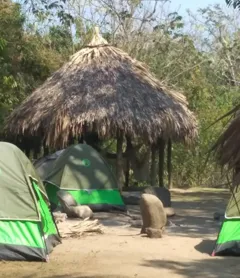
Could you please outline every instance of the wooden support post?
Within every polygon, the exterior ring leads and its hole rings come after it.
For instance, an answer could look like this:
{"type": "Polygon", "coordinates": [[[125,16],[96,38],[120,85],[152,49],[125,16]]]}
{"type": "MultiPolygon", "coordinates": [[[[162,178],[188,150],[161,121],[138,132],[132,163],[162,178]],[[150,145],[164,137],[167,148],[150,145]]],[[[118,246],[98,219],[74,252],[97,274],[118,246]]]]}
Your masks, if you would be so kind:
{"type": "Polygon", "coordinates": [[[122,191],[123,182],[122,179],[122,167],[123,151],[123,147],[124,135],[122,130],[119,130],[117,133],[117,151],[116,168],[116,176],[119,190],[122,191]]]}
{"type": "Polygon", "coordinates": [[[126,136],[126,140],[127,144],[126,151],[127,156],[126,161],[126,165],[125,180],[125,186],[128,187],[129,187],[129,183],[130,169],[130,162],[129,153],[132,147],[131,142],[131,140],[129,136],[126,136]]]}
{"type": "Polygon", "coordinates": [[[33,151],[33,158],[35,161],[38,157],[40,153],[41,155],[41,144],[42,142],[41,137],[35,136],[31,139],[30,138],[31,142],[33,151]]]}
{"type": "Polygon", "coordinates": [[[165,141],[162,139],[160,139],[159,142],[159,174],[158,172],[159,180],[159,187],[164,187],[164,161],[165,141]]]}
{"type": "Polygon", "coordinates": [[[47,146],[45,140],[43,143],[43,153],[44,157],[48,155],[49,155],[49,147],[47,146]]]}
{"type": "Polygon", "coordinates": [[[172,188],[172,143],[171,139],[168,140],[167,155],[167,163],[168,179],[168,187],[169,189],[172,188]]]}
{"type": "Polygon", "coordinates": [[[125,186],[128,187],[129,187],[129,183],[130,169],[130,162],[128,158],[127,157],[126,165],[125,180],[125,186]]]}
{"type": "Polygon", "coordinates": [[[28,158],[30,158],[31,152],[31,142],[28,137],[24,137],[23,141],[24,140],[23,144],[25,153],[28,158]]]}
{"type": "Polygon", "coordinates": [[[157,174],[157,147],[154,143],[151,147],[151,186],[156,186],[157,174]]]}

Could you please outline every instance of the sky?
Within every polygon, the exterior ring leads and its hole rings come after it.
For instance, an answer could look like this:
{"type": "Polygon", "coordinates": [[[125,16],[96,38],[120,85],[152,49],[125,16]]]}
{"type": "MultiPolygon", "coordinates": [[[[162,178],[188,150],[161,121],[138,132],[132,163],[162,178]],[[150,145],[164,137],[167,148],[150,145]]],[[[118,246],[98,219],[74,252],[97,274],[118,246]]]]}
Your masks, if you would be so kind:
{"type": "Polygon", "coordinates": [[[171,0],[171,2],[169,5],[170,8],[179,12],[179,14],[184,14],[187,9],[189,9],[193,12],[197,11],[199,8],[203,8],[209,5],[219,4],[222,5],[226,5],[225,2],[225,0],[171,0]]]}

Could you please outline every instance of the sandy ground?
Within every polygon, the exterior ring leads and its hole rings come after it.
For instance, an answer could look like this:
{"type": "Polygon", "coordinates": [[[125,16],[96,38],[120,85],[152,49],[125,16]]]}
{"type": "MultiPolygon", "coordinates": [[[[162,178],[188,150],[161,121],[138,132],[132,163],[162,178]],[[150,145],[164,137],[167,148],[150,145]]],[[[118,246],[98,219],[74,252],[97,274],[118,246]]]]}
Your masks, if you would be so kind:
{"type": "MultiPolygon", "coordinates": [[[[240,269],[239,258],[224,257],[211,257],[210,255],[219,229],[220,223],[213,220],[213,213],[217,211],[224,211],[228,198],[228,193],[222,190],[210,190],[193,191],[176,190],[172,193],[173,205],[177,215],[171,218],[172,222],[181,226],[168,227],[163,239],[150,239],[139,235],[140,229],[129,227],[129,218],[123,216],[110,214],[103,214],[97,215],[106,227],[105,234],[89,236],[78,239],[65,239],[62,244],[56,247],[50,258],[50,263],[0,262],[0,277],[29,278],[33,277],[52,278],[88,278],[125,278],[130,277],[145,278],[193,278],[225,278],[240,277],[240,269]]],[[[131,213],[139,214],[139,207],[132,206],[128,208],[131,213]]]]}

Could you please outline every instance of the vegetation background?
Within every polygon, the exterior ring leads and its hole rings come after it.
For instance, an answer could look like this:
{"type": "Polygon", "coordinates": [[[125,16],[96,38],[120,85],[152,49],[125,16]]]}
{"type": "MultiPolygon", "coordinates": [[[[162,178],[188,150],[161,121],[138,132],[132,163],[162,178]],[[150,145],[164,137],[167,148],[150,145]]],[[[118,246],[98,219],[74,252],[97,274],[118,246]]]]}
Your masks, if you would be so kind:
{"type": "MultiPolygon", "coordinates": [[[[227,1],[234,7],[229,9],[224,1],[221,5],[208,6],[194,13],[190,11],[184,17],[174,11],[169,11],[166,7],[167,1],[127,0],[60,0],[56,1],[42,0],[30,0],[22,1],[0,0],[0,137],[5,118],[18,105],[37,87],[42,83],[75,52],[88,42],[91,34],[92,27],[97,24],[105,38],[112,44],[125,50],[133,57],[147,63],[156,76],[184,93],[188,98],[189,106],[196,114],[199,121],[200,133],[197,142],[189,149],[180,144],[173,144],[173,187],[197,186],[222,187],[226,186],[226,180],[221,173],[221,169],[217,166],[213,155],[209,156],[210,149],[228,122],[229,118],[219,121],[214,125],[209,127],[219,117],[223,115],[233,107],[238,101],[240,90],[240,13],[238,9],[239,1],[227,1]]],[[[139,151],[139,158],[146,159],[145,153],[147,149],[143,146],[139,151]]],[[[102,142],[111,150],[117,148],[114,142],[102,142]]],[[[148,183],[147,179],[137,179],[139,184],[148,183]]],[[[136,181],[136,177],[132,173],[131,180],[132,184],[136,181]]]]}

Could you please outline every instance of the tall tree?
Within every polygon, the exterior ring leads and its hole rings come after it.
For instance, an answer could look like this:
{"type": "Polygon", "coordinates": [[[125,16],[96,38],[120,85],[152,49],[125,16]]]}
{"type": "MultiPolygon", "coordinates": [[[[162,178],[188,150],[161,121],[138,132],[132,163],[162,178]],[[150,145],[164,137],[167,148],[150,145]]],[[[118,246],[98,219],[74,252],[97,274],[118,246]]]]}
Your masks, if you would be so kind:
{"type": "Polygon", "coordinates": [[[240,0],[226,0],[227,5],[232,6],[235,10],[236,8],[240,9],[240,0]]]}

